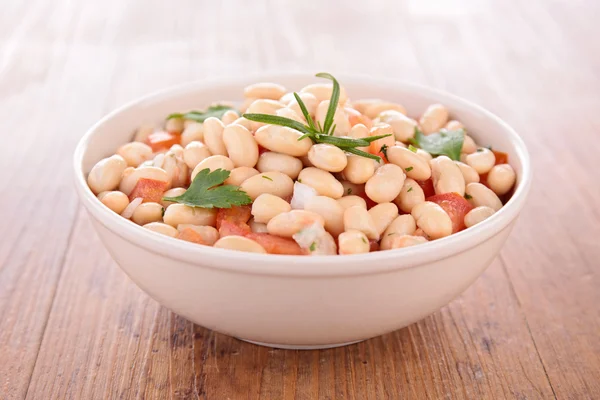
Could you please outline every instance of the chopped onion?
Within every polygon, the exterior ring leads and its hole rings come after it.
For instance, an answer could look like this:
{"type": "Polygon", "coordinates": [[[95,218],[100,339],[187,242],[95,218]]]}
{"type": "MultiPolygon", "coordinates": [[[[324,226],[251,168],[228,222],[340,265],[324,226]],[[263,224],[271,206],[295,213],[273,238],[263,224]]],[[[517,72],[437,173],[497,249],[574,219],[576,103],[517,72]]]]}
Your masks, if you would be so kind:
{"type": "Polygon", "coordinates": [[[310,255],[337,255],[337,247],[334,239],[331,234],[326,231],[319,223],[315,222],[315,223],[305,228],[293,235],[293,238],[300,247],[307,250],[310,255]]]}
{"type": "Polygon", "coordinates": [[[161,154],[157,154],[153,161],[153,165],[156,167],[161,168],[163,167],[165,157],[164,153],[159,153],[161,154]]]}
{"type": "Polygon", "coordinates": [[[292,209],[304,209],[306,203],[309,199],[317,196],[318,195],[317,191],[313,188],[307,185],[303,184],[299,182],[295,182],[293,192],[293,196],[291,200],[291,205],[292,209]]]}
{"type": "Polygon", "coordinates": [[[137,197],[129,203],[129,204],[124,210],[121,214],[121,216],[129,220],[132,216],[137,207],[143,202],[143,198],[139,197],[137,197]]]}

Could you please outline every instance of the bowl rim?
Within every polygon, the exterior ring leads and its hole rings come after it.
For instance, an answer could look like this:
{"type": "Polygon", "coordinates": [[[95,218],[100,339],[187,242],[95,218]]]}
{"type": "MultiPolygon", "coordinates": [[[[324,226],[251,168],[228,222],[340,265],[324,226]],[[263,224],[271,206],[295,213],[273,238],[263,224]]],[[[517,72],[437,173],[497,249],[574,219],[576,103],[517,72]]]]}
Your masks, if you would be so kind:
{"type": "Polygon", "coordinates": [[[497,212],[483,223],[441,239],[418,246],[378,252],[339,256],[298,256],[251,253],[201,246],[154,232],[123,218],[103,205],[88,187],[82,165],[91,138],[100,127],[118,115],[132,110],[148,102],[154,103],[165,99],[220,86],[242,86],[250,80],[257,82],[306,78],[310,73],[288,72],[208,79],[184,83],[159,90],[131,101],[113,110],[91,126],[77,144],[73,158],[76,191],[82,203],[95,220],[119,237],[153,253],[202,267],[233,271],[256,275],[312,277],[325,276],[345,276],[382,273],[415,267],[450,257],[473,248],[497,235],[514,221],[524,206],[532,182],[532,172],[529,153],[523,140],[509,124],[485,108],[456,95],[420,84],[387,78],[374,78],[366,75],[340,74],[338,79],[346,83],[390,87],[402,91],[417,91],[438,98],[441,103],[452,103],[470,108],[496,123],[505,131],[522,167],[522,173],[517,176],[517,187],[511,199],[497,212]]]}

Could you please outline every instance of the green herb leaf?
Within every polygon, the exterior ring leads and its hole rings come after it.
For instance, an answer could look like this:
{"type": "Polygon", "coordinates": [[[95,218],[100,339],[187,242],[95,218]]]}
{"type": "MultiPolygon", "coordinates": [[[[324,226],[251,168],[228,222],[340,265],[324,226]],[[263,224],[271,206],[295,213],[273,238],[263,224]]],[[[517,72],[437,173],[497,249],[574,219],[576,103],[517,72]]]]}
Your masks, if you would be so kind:
{"type": "Polygon", "coordinates": [[[433,155],[447,155],[451,160],[460,161],[460,155],[464,139],[464,130],[461,129],[449,131],[445,130],[441,132],[425,135],[419,130],[415,128],[415,136],[410,142],[433,155]]]}
{"type": "Polygon", "coordinates": [[[413,167],[411,166],[404,169],[406,170],[404,171],[409,172],[413,170],[413,167]]]}
{"type": "Polygon", "coordinates": [[[338,147],[342,148],[351,147],[361,147],[368,146],[370,143],[363,139],[357,139],[347,138],[332,136],[321,134],[316,134],[315,138],[318,143],[322,143],[331,144],[338,147]]]}
{"type": "Polygon", "coordinates": [[[352,193],[352,188],[348,188],[347,191],[347,195],[351,195],[352,193]]]}
{"type": "Polygon", "coordinates": [[[472,199],[472,196],[468,194],[465,194],[464,197],[467,201],[468,200],[472,199]]]}
{"type": "Polygon", "coordinates": [[[385,144],[383,144],[380,149],[380,152],[383,153],[386,158],[387,158],[387,152],[388,146],[385,144]]]}
{"type": "Polygon", "coordinates": [[[243,114],[243,117],[249,120],[262,123],[282,126],[291,128],[299,131],[306,134],[314,134],[308,127],[301,123],[292,119],[284,117],[265,114],[243,114]]]}
{"type": "Polygon", "coordinates": [[[211,172],[208,168],[202,170],[196,175],[189,188],[182,195],[175,197],[163,197],[163,201],[170,201],[186,205],[191,207],[210,208],[231,208],[231,206],[237,206],[249,204],[252,202],[251,198],[237,186],[229,185],[219,186],[229,177],[230,171],[219,169],[211,172]]]}
{"type": "Polygon", "coordinates": [[[408,188],[407,193],[412,191],[413,189],[413,187],[409,187],[409,190],[408,188]]]}
{"type": "Polygon", "coordinates": [[[267,176],[263,175],[262,174],[262,178],[266,179],[270,181],[273,181],[273,179],[267,176]]]}
{"type": "Polygon", "coordinates": [[[411,152],[416,153],[418,149],[411,144],[408,146],[408,150],[413,151],[411,152]]]}
{"type": "Polygon", "coordinates": [[[316,242],[312,242],[309,248],[310,251],[312,252],[316,250],[316,242]]]}
{"type": "Polygon", "coordinates": [[[380,161],[380,157],[374,155],[355,148],[345,148],[344,150],[347,152],[367,158],[369,158],[379,162],[380,161]]]}
{"type": "Polygon", "coordinates": [[[368,243],[366,239],[364,237],[360,238],[362,239],[363,243],[367,244],[368,243]]]}
{"type": "Polygon", "coordinates": [[[334,119],[335,114],[339,101],[340,91],[340,87],[338,82],[331,74],[327,73],[319,73],[315,76],[331,80],[333,85],[332,92],[328,109],[324,122],[322,133],[329,134],[329,131],[332,126],[334,119]]]}
{"type": "Polygon", "coordinates": [[[204,111],[192,111],[185,113],[174,113],[168,116],[167,119],[178,118],[193,120],[197,122],[204,122],[207,118],[211,117],[222,118],[225,112],[231,110],[238,111],[233,108],[227,105],[213,105],[208,108],[204,111]]]}
{"type": "Polygon", "coordinates": [[[386,134],[384,135],[371,136],[363,138],[359,139],[362,140],[366,141],[370,143],[376,140],[384,138],[390,136],[392,136],[392,134],[386,134]]]}
{"type": "Polygon", "coordinates": [[[312,118],[309,113],[305,104],[303,101],[295,91],[293,94],[301,110],[301,111],[309,126],[312,130],[316,131],[316,127],[312,118]]]}

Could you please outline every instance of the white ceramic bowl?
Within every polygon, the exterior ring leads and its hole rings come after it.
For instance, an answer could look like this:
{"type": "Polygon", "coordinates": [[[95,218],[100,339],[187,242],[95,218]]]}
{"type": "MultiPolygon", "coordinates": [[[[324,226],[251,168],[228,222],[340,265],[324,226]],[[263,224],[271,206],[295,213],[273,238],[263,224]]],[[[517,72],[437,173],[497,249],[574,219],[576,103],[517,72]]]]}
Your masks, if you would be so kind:
{"type": "Polygon", "coordinates": [[[118,146],[131,140],[134,130],[144,121],[160,123],[168,113],[203,107],[217,100],[241,100],[243,86],[259,81],[275,81],[295,90],[318,80],[309,74],[295,74],[232,79],[219,81],[191,83],[154,94],[124,106],[106,116],[88,131],[79,144],[74,155],[75,185],[81,201],[90,214],[97,232],[114,259],[137,285],[164,306],[200,325],[244,340],[281,348],[325,348],[356,342],[402,328],[436,311],[465,290],[497,256],[524,204],[531,181],[531,168],[524,143],[510,126],[483,108],[450,94],[417,85],[363,77],[338,76],[351,98],[381,98],[403,104],[411,115],[419,115],[429,104],[438,102],[447,106],[453,117],[464,123],[479,144],[492,146],[509,154],[509,159],[517,174],[517,188],[511,200],[496,214],[481,224],[446,238],[422,245],[398,250],[346,256],[280,256],[238,252],[201,246],[151,232],[115,214],[98,201],[86,184],[85,176],[97,161],[114,153],[118,146]]]}

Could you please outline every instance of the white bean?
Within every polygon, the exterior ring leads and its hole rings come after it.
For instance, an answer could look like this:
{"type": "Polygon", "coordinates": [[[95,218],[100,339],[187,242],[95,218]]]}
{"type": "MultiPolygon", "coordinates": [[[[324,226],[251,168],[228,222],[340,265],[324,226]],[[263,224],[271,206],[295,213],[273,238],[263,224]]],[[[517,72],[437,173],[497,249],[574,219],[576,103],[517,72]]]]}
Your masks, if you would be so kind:
{"type": "Polygon", "coordinates": [[[419,123],[424,134],[428,134],[433,133],[438,131],[445,126],[448,120],[449,114],[447,108],[440,104],[431,104],[425,111],[420,118],[419,123]]]}
{"type": "Polygon", "coordinates": [[[213,155],[202,160],[193,170],[191,176],[191,180],[193,181],[196,175],[201,171],[208,168],[211,172],[218,169],[222,169],[230,171],[234,169],[234,165],[232,161],[228,157],[221,155],[213,155]]]}
{"type": "Polygon", "coordinates": [[[348,196],[353,194],[356,195],[360,196],[364,194],[365,192],[364,188],[364,184],[357,184],[350,182],[346,180],[339,180],[342,185],[344,189],[344,196],[348,196]]]}
{"type": "Polygon", "coordinates": [[[427,201],[414,207],[411,213],[415,220],[418,227],[424,231],[431,239],[436,239],[448,236],[452,233],[452,221],[446,212],[437,204],[432,202],[427,201]]]}
{"type": "Polygon", "coordinates": [[[183,232],[187,229],[191,229],[197,233],[201,236],[202,244],[209,246],[212,246],[219,238],[219,234],[216,228],[211,226],[207,226],[188,224],[180,224],[176,227],[179,232],[183,232]]]}
{"type": "Polygon", "coordinates": [[[311,163],[316,167],[329,172],[340,172],[347,166],[347,158],[345,152],[338,147],[328,144],[315,144],[310,149],[308,153],[308,157],[311,163]]]}
{"type": "Polygon", "coordinates": [[[377,169],[372,177],[365,183],[365,192],[370,199],[377,203],[381,203],[392,202],[399,194],[403,185],[406,176],[401,168],[394,164],[385,164],[377,169]]]}
{"type": "Polygon", "coordinates": [[[286,154],[292,156],[299,157],[307,155],[312,145],[312,142],[310,138],[305,138],[301,140],[297,140],[303,135],[299,131],[286,127],[274,125],[265,125],[257,130],[254,137],[257,142],[263,147],[275,152],[286,154]]]}
{"type": "Polygon", "coordinates": [[[420,156],[422,158],[429,163],[433,158],[433,156],[429,153],[426,151],[422,149],[417,149],[416,152],[416,154],[420,156]]]}
{"type": "MultiPolygon", "coordinates": [[[[314,117],[319,102],[315,96],[310,93],[299,93],[298,95],[306,107],[307,111],[308,111],[309,115],[314,117]]],[[[303,115],[300,107],[296,99],[292,96],[289,102],[283,103],[288,105],[286,106],[294,111],[299,115],[303,115]]]]}
{"type": "Polygon", "coordinates": [[[480,181],[480,177],[478,173],[471,167],[468,165],[464,163],[459,161],[455,161],[456,164],[459,168],[463,176],[466,185],[467,184],[474,182],[478,182],[480,181]]]}
{"type": "Polygon", "coordinates": [[[306,121],[304,117],[301,113],[301,110],[299,114],[294,110],[288,107],[284,107],[276,111],[276,115],[294,120],[303,124],[306,124],[306,121]]]}
{"type": "Polygon", "coordinates": [[[398,197],[394,201],[399,208],[404,212],[409,213],[412,211],[413,207],[425,201],[425,197],[424,192],[420,185],[414,180],[408,177],[405,181],[400,193],[398,197]]]}
{"type": "Polygon", "coordinates": [[[166,153],[165,153],[162,167],[165,171],[169,180],[169,186],[177,187],[181,187],[186,185],[188,181],[189,168],[183,159],[183,149],[181,149],[174,147],[166,153]]]}
{"type": "Polygon", "coordinates": [[[227,126],[231,124],[239,118],[239,114],[236,111],[232,110],[228,110],[222,115],[221,120],[225,126],[227,126]]]}
{"type": "MultiPolygon", "coordinates": [[[[252,114],[259,114],[276,115],[276,111],[284,107],[284,104],[280,103],[279,101],[266,99],[257,99],[251,103],[245,111],[245,113],[252,114]]],[[[251,121],[252,131],[255,131],[266,124],[264,124],[259,122],[251,121]]]]}
{"type": "Polygon", "coordinates": [[[260,172],[254,168],[246,167],[239,167],[231,170],[229,177],[224,181],[224,185],[229,185],[240,186],[244,181],[253,176],[257,175],[260,172]]]}
{"type": "Polygon", "coordinates": [[[181,134],[184,128],[184,122],[182,118],[171,118],[166,121],[165,125],[165,129],[167,132],[181,134]]]}
{"type": "Polygon", "coordinates": [[[202,123],[196,122],[191,122],[185,128],[181,135],[181,145],[186,148],[191,142],[196,141],[204,141],[204,127],[202,123]]]}
{"type": "Polygon", "coordinates": [[[456,163],[446,156],[439,156],[430,162],[432,173],[432,178],[435,191],[436,194],[441,194],[454,192],[464,196],[465,192],[465,180],[460,168],[456,163]]]}
{"type": "Polygon", "coordinates": [[[197,141],[191,141],[185,148],[183,153],[183,157],[184,161],[188,166],[191,169],[195,168],[200,162],[207,158],[211,156],[210,151],[206,145],[201,142],[197,141]]]}
{"type": "Polygon", "coordinates": [[[90,188],[95,195],[105,191],[111,191],[118,187],[123,173],[127,167],[127,164],[123,157],[119,155],[115,155],[103,159],[96,163],[88,175],[87,182],[90,188]]]}
{"type": "Polygon", "coordinates": [[[475,152],[467,155],[465,159],[465,163],[474,168],[477,173],[481,175],[489,172],[495,164],[495,156],[493,152],[486,148],[478,148],[475,152]]]}
{"type": "Polygon", "coordinates": [[[279,84],[274,83],[270,82],[261,82],[259,83],[252,84],[244,88],[244,97],[246,98],[265,99],[278,100],[284,95],[286,91],[285,87],[279,84]]]}
{"type": "Polygon", "coordinates": [[[503,195],[509,192],[513,186],[516,180],[516,176],[515,172],[512,167],[508,164],[500,164],[494,166],[489,172],[487,178],[487,183],[490,189],[491,189],[499,196],[503,195]]]}
{"type": "Polygon", "coordinates": [[[357,104],[358,103],[354,103],[355,108],[361,112],[369,118],[373,119],[377,117],[382,113],[389,111],[395,111],[406,115],[406,109],[402,105],[383,101],[379,101],[366,106],[362,112],[360,108],[356,108],[357,104]]]}
{"type": "Polygon", "coordinates": [[[144,143],[134,141],[126,144],[122,146],[117,150],[117,154],[121,156],[126,162],[128,166],[137,167],[143,162],[152,158],[152,151],[151,147],[144,143]]]}
{"type": "Polygon", "coordinates": [[[316,223],[322,226],[324,225],[323,217],[316,213],[303,210],[292,210],[292,211],[281,213],[272,218],[267,224],[267,229],[270,234],[283,237],[291,237],[303,229],[316,223]]]}
{"type": "Polygon", "coordinates": [[[465,128],[463,124],[460,122],[456,120],[451,120],[447,122],[445,126],[445,129],[450,130],[458,130],[463,129],[465,128]]]}
{"type": "Polygon", "coordinates": [[[399,235],[392,235],[390,241],[389,249],[395,249],[408,247],[426,243],[429,241],[425,237],[421,236],[402,235],[398,236],[399,235]]]}
{"type": "Polygon", "coordinates": [[[338,238],[339,246],[339,255],[352,254],[356,254],[367,253],[370,251],[370,247],[369,240],[363,232],[356,230],[350,230],[340,234],[338,238]]]}
{"type": "Polygon", "coordinates": [[[362,197],[355,195],[347,195],[336,200],[342,207],[344,210],[350,207],[357,206],[364,208],[366,211],[367,207],[366,202],[362,197]]]}
{"type": "Polygon", "coordinates": [[[399,166],[403,169],[407,177],[417,180],[428,180],[431,176],[431,169],[429,163],[416,153],[406,148],[398,146],[392,146],[387,149],[387,157],[390,162],[399,166]]]}
{"type": "Polygon", "coordinates": [[[261,154],[258,160],[256,167],[260,172],[278,171],[287,175],[292,179],[296,179],[303,167],[301,160],[295,157],[286,154],[273,152],[268,151],[261,154]]]}
{"type": "Polygon", "coordinates": [[[240,186],[242,190],[246,192],[251,199],[254,200],[260,195],[264,193],[268,193],[282,198],[286,198],[292,195],[294,182],[289,176],[277,171],[269,171],[253,176],[244,181],[240,186]]]}
{"type": "Polygon", "coordinates": [[[229,156],[235,167],[245,166],[248,167],[254,167],[258,160],[259,155],[258,146],[252,134],[244,126],[234,124],[226,127],[223,132],[222,138],[229,156]]]}
{"type": "Polygon", "coordinates": [[[199,208],[186,206],[186,205],[177,203],[168,206],[165,211],[163,216],[164,222],[176,228],[180,224],[186,224],[210,226],[214,226],[216,221],[216,209],[199,208]]]}
{"type": "Polygon", "coordinates": [[[344,208],[335,200],[326,196],[316,196],[309,199],[308,200],[305,205],[305,210],[308,211],[313,212],[321,216],[324,220],[324,228],[336,238],[340,233],[344,231],[344,208]]]}
{"type": "Polygon", "coordinates": [[[474,141],[469,135],[465,134],[461,151],[463,153],[469,154],[473,153],[477,150],[477,146],[474,141]]]}
{"type": "Polygon", "coordinates": [[[248,223],[248,224],[253,232],[258,233],[268,233],[267,226],[266,224],[256,222],[252,217],[248,223]]]}
{"type": "Polygon", "coordinates": [[[490,189],[484,185],[480,183],[471,183],[466,186],[465,192],[468,196],[469,202],[475,207],[486,206],[491,208],[496,211],[500,210],[502,207],[502,202],[494,192],[490,189]]]}
{"type": "Polygon", "coordinates": [[[391,223],[398,215],[398,208],[395,204],[391,203],[381,203],[368,210],[368,212],[371,216],[374,222],[376,228],[380,236],[386,230],[391,223]]]}
{"type": "MultiPolygon", "coordinates": [[[[301,93],[310,93],[315,96],[318,102],[321,102],[330,99],[332,94],[333,86],[332,84],[322,83],[308,85],[301,89],[301,93]]],[[[340,86],[339,104],[343,105],[347,100],[346,89],[342,86],[340,86]]]]}
{"type": "Polygon", "coordinates": [[[280,197],[267,193],[263,193],[254,200],[251,213],[254,217],[254,221],[267,224],[272,218],[282,213],[291,211],[291,205],[280,197]]]}
{"type": "Polygon", "coordinates": [[[156,127],[152,124],[142,124],[137,130],[134,136],[134,140],[135,142],[139,142],[146,143],[148,137],[154,132],[156,127]]]}
{"type": "Polygon", "coordinates": [[[343,178],[355,184],[364,184],[372,177],[375,172],[376,163],[372,160],[358,155],[348,154],[347,157],[347,164],[342,173],[343,178]]]}
{"type": "MultiPolygon", "coordinates": [[[[334,136],[346,136],[349,132],[351,128],[348,115],[343,108],[338,105],[334,115],[332,127],[335,126],[334,136]]],[[[317,123],[320,123],[320,126],[324,128],[324,124],[330,102],[330,100],[324,100],[319,103],[316,110],[315,119],[317,123]]]]}
{"type": "MultiPolygon", "coordinates": [[[[355,124],[350,130],[348,136],[351,138],[357,139],[361,139],[366,138],[370,136],[370,130],[365,125],[361,124],[355,124]]],[[[368,151],[369,150],[369,146],[365,146],[361,147],[357,147],[358,150],[368,151]]]]}
{"type": "Polygon", "coordinates": [[[177,229],[167,224],[160,222],[153,222],[143,225],[143,227],[154,232],[155,232],[168,236],[173,237],[177,237],[178,233],[177,229]]]}
{"type": "Polygon", "coordinates": [[[265,249],[257,242],[242,236],[233,236],[227,236],[219,239],[214,245],[215,248],[219,248],[237,251],[265,254],[267,253],[265,249]]]}
{"type": "Polygon", "coordinates": [[[384,232],[380,244],[380,250],[387,250],[391,249],[394,242],[394,238],[398,236],[407,235],[413,235],[416,230],[416,223],[414,218],[409,214],[403,214],[405,215],[400,215],[395,218],[384,232]]]}
{"type": "Polygon", "coordinates": [[[343,218],[344,222],[344,231],[357,230],[362,232],[370,239],[379,240],[380,235],[373,219],[366,209],[359,206],[353,206],[345,209],[343,218]]]}
{"type": "Polygon", "coordinates": [[[342,197],[344,193],[344,189],[341,183],[330,173],[314,167],[308,167],[310,168],[305,168],[299,173],[298,180],[302,183],[315,189],[319,195],[326,196],[336,199],[342,197]]]}
{"type": "Polygon", "coordinates": [[[250,131],[252,131],[252,126],[251,121],[243,117],[240,117],[234,121],[230,125],[234,124],[236,125],[240,125],[244,127],[250,131]]]}
{"type": "MultiPolygon", "coordinates": [[[[176,187],[178,188],[173,188],[168,190],[164,192],[162,197],[177,197],[181,195],[186,192],[186,189],[182,187],[176,187]]],[[[170,205],[176,203],[169,201],[161,200],[161,204],[165,209],[170,205]]]]}
{"type": "Polygon", "coordinates": [[[135,210],[131,218],[132,221],[139,225],[145,225],[152,222],[158,222],[162,220],[163,208],[161,204],[153,202],[147,202],[139,205],[135,210]]]}
{"type": "Polygon", "coordinates": [[[227,150],[223,140],[223,133],[225,126],[222,121],[215,117],[210,117],[205,120],[203,126],[204,134],[204,142],[210,151],[214,155],[220,155],[227,156],[227,150]]]}
{"type": "Polygon", "coordinates": [[[396,140],[402,142],[407,142],[414,137],[415,129],[417,126],[417,122],[398,111],[394,110],[388,110],[380,113],[378,118],[381,122],[389,124],[392,128],[396,140]]]}
{"type": "Polygon", "coordinates": [[[102,192],[97,196],[100,201],[106,206],[117,214],[121,214],[129,204],[129,200],[127,196],[123,193],[119,191],[109,191],[105,192],[102,192]]]}
{"type": "Polygon", "coordinates": [[[127,195],[129,195],[136,185],[139,180],[143,178],[148,179],[156,180],[168,183],[167,189],[170,185],[170,179],[167,173],[164,169],[155,167],[147,166],[143,166],[132,170],[126,174],[123,172],[123,177],[119,185],[119,190],[127,195]]]}
{"type": "Polygon", "coordinates": [[[464,225],[468,228],[479,223],[492,216],[495,212],[495,210],[489,207],[485,206],[480,206],[474,208],[465,215],[464,220],[464,225]]]}

